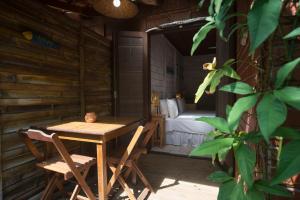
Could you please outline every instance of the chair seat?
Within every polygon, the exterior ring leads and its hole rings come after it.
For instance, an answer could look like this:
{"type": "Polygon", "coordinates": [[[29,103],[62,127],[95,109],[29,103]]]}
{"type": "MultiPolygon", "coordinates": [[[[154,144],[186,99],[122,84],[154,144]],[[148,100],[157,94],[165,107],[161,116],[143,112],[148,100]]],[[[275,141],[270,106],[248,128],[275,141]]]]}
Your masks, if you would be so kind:
{"type": "MultiPolygon", "coordinates": [[[[67,163],[66,163],[59,157],[55,157],[43,162],[37,164],[38,167],[64,175],[64,179],[67,180],[73,177],[73,174],[69,167],[67,163]]],[[[77,169],[82,172],[83,171],[87,168],[95,164],[96,164],[96,159],[92,157],[85,156],[81,155],[73,154],[70,156],[74,163],[77,169]]]]}

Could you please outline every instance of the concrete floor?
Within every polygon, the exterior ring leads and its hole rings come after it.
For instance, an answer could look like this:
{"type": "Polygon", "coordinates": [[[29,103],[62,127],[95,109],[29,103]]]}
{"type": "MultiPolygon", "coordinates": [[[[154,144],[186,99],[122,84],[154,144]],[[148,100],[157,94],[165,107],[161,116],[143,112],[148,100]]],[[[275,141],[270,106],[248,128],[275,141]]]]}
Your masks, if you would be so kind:
{"type": "MultiPolygon", "coordinates": [[[[141,159],[139,165],[142,170],[152,185],[155,191],[148,198],[148,200],[217,200],[218,186],[207,180],[206,178],[210,173],[214,171],[214,168],[209,160],[204,160],[160,154],[149,154],[141,159]]],[[[113,200],[126,200],[128,199],[124,193],[119,192],[114,196],[113,200]]],[[[140,184],[135,188],[135,192],[139,192],[138,187],[140,184]]]]}
{"type": "MultiPolygon", "coordinates": [[[[150,194],[146,200],[217,200],[218,189],[217,185],[207,180],[207,176],[215,170],[211,163],[211,161],[207,159],[196,159],[156,153],[151,153],[141,157],[139,165],[144,174],[148,179],[155,191],[155,193],[150,194]]],[[[115,192],[108,200],[127,200],[129,199],[120,187],[120,189],[114,188],[115,192]]],[[[97,193],[96,175],[92,173],[88,179],[88,183],[92,188],[94,193],[97,193]]],[[[142,184],[139,182],[136,186],[130,185],[137,197],[142,188],[142,184]]],[[[64,200],[67,198],[53,198],[60,200],[64,200]]],[[[70,185],[69,189],[73,189],[75,187],[70,185]]]]}

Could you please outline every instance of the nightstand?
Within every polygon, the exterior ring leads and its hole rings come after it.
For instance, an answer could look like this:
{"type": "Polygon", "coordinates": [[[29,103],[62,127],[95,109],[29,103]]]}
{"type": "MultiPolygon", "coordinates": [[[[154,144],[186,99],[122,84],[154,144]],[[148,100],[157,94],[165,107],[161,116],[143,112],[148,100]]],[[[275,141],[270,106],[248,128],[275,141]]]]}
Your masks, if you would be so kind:
{"type": "Polygon", "coordinates": [[[160,146],[162,148],[165,144],[165,116],[163,115],[154,115],[156,116],[152,116],[152,120],[157,121],[159,126],[158,129],[157,131],[156,129],[156,133],[153,136],[152,142],[153,146],[160,146]]]}

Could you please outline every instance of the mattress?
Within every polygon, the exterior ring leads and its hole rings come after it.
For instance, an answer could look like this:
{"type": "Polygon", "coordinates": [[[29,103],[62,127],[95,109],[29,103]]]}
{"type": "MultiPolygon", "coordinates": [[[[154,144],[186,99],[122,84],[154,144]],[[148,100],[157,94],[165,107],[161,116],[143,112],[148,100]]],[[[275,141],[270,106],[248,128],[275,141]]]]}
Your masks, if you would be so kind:
{"type": "Polygon", "coordinates": [[[208,124],[204,122],[196,121],[197,118],[204,117],[214,117],[216,116],[214,112],[196,111],[192,111],[194,112],[185,112],[181,114],[176,118],[175,119],[167,118],[166,121],[166,144],[170,145],[183,146],[188,146],[195,147],[207,140],[207,133],[208,133],[214,130],[214,127],[213,127],[208,124]]]}
{"type": "Polygon", "coordinates": [[[214,117],[217,115],[213,112],[197,111],[188,111],[190,112],[185,112],[181,114],[176,118],[172,119],[173,118],[167,118],[166,121],[166,132],[172,132],[172,131],[188,133],[193,134],[206,134],[211,131],[215,129],[214,128],[208,124],[204,122],[196,121],[197,118],[204,117],[214,117]]]}

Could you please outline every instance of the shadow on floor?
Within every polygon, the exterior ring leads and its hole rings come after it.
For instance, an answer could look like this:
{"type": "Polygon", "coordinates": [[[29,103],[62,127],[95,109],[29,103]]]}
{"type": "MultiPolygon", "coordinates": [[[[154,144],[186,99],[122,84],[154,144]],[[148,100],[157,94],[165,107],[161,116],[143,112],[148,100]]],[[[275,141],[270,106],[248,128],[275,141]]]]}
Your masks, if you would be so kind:
{"type": "MultiPolygon", "coordinates": [[[[148,179],[156,193],[149,194],[146,200],[202,200],[217,200],[218,185],[207,180],[207,176],[215,170],[215,168],[208,159],[199,159],[155,153],[151,153],[140,158],[139,166],[144,174],[148,179]]],[[[122,188],[117,185],[114,188],[109,200],[129,200],[122,188]]],[[[88,177],[88,183],[92,188],[95,194],[97,194],[96,173],[94,172],[88,177]]],[[[129,184],[137,198],[143,189],[142,182],[138,181],[137,185],[133,185],[129,184]]],[[[59,199],[65,199],[64,197],[59,199]]]]}

